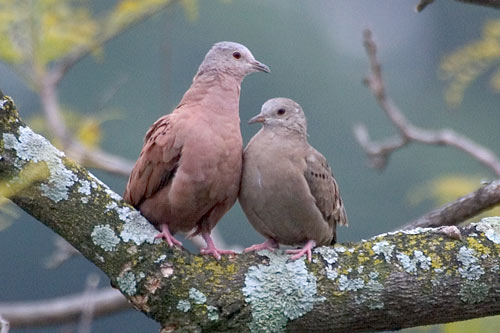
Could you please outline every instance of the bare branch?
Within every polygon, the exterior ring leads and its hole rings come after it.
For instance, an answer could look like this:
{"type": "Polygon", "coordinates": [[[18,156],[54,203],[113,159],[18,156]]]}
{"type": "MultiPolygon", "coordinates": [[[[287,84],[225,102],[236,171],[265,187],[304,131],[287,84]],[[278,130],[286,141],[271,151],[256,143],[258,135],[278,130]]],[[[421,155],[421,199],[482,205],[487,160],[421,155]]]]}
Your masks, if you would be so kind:
{"type": "Polygon", "coordinates": [[[172,1],[150,8],[150,10],[143,13],[129,22],[128,24],[113,28],[99,36],[97,40],[90,44],[79,46],[65,57],[54,64],[50,71],[55,84],[57,85],[67,72],[80,61],[89,55],[95,50],[111,40],[119,36],[131,28],[158,13],[162,10],[179,1],[173,0],[172,1]]]}
{"type": "Polygon", "coordinates": [[[87,308],[91,307],[95,316],[100,316],[115,312],[120,310],[129,309],[130,305],[122,294],[118,291],[112,288],[107,288],[89,292],[84,292],[73,295],[37,301],[25,302],[0,303],[0,313],[5,319],[9,321],[12,328],[29,327],[35,327],[58,324],[66,322],[73,322],[77,320],[87,308]]]}
{"type": "Polygon", "coordinates": [[[54,240],[55,249],[53,254],[45,260],[44,266],[48,269],[53,269],[58,267],[73,256],[80,255],[80,252],[77,250],[70,244],[61,237],[56,236],[54,240]]]}
{"type": "Polygon", "coordinates": [[[95,315],[95,304],[92,300],[92,295],[97,289],[99,282],[99,276],[95,274],[92,274],[87,277],[86,286],[84,293],[85,297],[84,303],[84,307],[82,311],[80,320],[78,326],[78,333],[91,333],[92,322],[95,315]]]}
{"type": "Polygon", "coordinates": [[[412,229],[418,227],[436,227],[450,225],[457,225],[468,219],[473,217],[499,204],[500,204],[500,180],[496,180],[477,190],[424,215],[417,219],[398,229],[412,229]]]}
{"type": "Polygon", "coordinates": [[[418,142],[430,145],[442,145],[454,147],[468,154],[490,169],[498,176],[500,176],[500,159],[490,150],[480,145],[472,140],[449,129],[433,130],[423,129],[415,126],[409,122],[400,110],[386,94],[385,87],[382,76],[381,66],[376,57],[376,45],[372,38],[371,30],[365,30],[364,35],[364,45],[370,61],[370,65],[372,74],[364,80],[365,84],[370,88],[378,103],[389,119],[399,131],[400,138],[393,137],[382,142],[374,142],[370,140],[366,126],[358,125],[354,129],[354,133],[358,142],[363,148],[371,161],[372,166],[378,168],[382,168],[386,165],[388,157],[395,151],[403,147],[412,142],[418,142]]]}
{"type": "Polygon", "coordinates": [[[42,78],[39,87],[41,102],[42,106],[49,128],[56,138],[62,142],[65,151],[72,159],[89,167],[95,167],[113,173],[125,176],[129,175],[133,166],[133,162],[98,149],[89,149],[84,146],[69,134],[62,116],[59,104],[57,93],[56,81],[52,73],[49,72],[46,76],[42,78]]]}
{"type": "Polygon", "coordinates": [[[0,315],[0,333],[8,333],[10,329],[10,323],[6,320],[0,315]]]}
{"type": "MultiPolygon", "coordinates": [[[[500,1],[498,0],[454,0],[460,2],[477,5],[489,7],[499,9],[500,7],[500,1]]],[[[421,0],[417,6],[416,8],[417,12],[421,12],[424,9],[430,4],[434,2],[434,0],[421,0]]]]}

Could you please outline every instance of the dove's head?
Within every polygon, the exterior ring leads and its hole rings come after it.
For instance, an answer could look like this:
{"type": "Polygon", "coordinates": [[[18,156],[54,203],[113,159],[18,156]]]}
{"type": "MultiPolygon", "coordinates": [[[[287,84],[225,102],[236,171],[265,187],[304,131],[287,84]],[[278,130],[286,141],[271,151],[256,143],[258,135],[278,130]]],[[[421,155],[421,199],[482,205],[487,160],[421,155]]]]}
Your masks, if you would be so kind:
{"type": "Polygon", "coordinates": [[[240,79],[242,79],[250,73],[259,71],[269,73],[270,71],[268,66],[256,60],[250,51],[243,45],[233,42],[220,42],[215,44],[214,44],[207,54],[198,71],[197,76],[213,71],[216,71],[232,75],[240,79]]]}
{"type": "Polygon", "coordinates": [[[307,123],[305,115],[300,105],[291,99],[285,98],[273,98],[264,103],[259,114],[249,120],[249,124],[257,123],[259,122],[263,124],[264,128],[276,129],[281,128],[297,132],[304,135],[307,135],[307,123]]]}

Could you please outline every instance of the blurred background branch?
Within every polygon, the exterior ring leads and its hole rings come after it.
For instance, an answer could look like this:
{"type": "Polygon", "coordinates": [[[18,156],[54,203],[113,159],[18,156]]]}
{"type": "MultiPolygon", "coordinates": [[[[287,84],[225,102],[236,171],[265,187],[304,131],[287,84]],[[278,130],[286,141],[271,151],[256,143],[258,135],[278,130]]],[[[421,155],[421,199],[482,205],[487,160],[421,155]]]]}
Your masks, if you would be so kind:
{"type": "MultiPolygon", "coordinates": [[[[477,5],[490,7],[493,8],[500,8],[500,1],[498,0],[455,0],[457,1],[465,3],[477,5]]],[[[421,0],[415,9],[419,12],[426,8],[429,4],[433,3],[436,0],[421,0]]]]}
{"type": "Polygon", "coordinates": [[[376,57],[376,45],[372,38],[372,34],[370,30],[364,30],[364,45],[370,61],[370,66],[372,74],[366,78],[364,82],[371,90],[381,108],[393,124],[399,131],[399,136],[392,137],[382,142],[371,142],[366,126],[359,124],[354,127],[354,133],[358,143],[362,146],[369,158],[372,167],[381,169],[385,167],[388,159],[392,153],[412,142],[417,142],[432,145],[441,145],[454,147],[468,154],[493,171],[500,178],[500,159],[490,150],[480,145],[472,140],[449,129],[433,130],[422,129],[410,123],[399,109],[387,95],[382,76],[381,66],[376,57]]]}
{"type": "Polygon", "coordinates": [[[45,299],[34,301],[28,301],[0,303],[0,312],[5,320],[9,322],[11,328],[19,328],[48,326],[68,322],[77,322],[88,309],[92,309],[93,316],[103,316],[121,310],[128,309],[131,307],[125,298],[118,290],[111,288],[104,288],[55,298],[51,299],[45,299]]]}

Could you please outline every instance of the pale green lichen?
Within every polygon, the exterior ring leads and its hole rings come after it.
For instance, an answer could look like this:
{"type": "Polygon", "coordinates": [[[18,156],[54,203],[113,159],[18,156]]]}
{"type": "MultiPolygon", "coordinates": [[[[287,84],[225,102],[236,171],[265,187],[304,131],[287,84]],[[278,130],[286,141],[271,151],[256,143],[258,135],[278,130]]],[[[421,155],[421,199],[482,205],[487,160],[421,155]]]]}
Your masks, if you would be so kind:
{"type": "Polygon", "coordinates": [[[489,287],[486,283],[482,282],[465,281],[460,288],[459,294],[461,299],[464,303],[475,304],[482,302],[488,295],[489,287]]]}
{"type": "Polygon", "coordinates": [[[184,312],[188,312],[191,308],[191,305],[189,301],[187,300],[179,300],[179,301],[176,308],[180,311],[184,312]]]}
{"type": "Polygon", "coordinates": [[[382,241],[375,243],[372,248],[376,255],[383,255],[386,262],[390,263],[395,245],[390,245],[389,242],[385,241],[382,241]]]}
{"type": "Polygon", "coordinates": [[[118,277],[117,279],[118,287],[119,287],[121,291],[130,296],[132,296],[136,294],[136,282],[137,284],[136,278],[133,272],[129,271],[128,271],[123,274],[123,275],[118,277]]]}
{"type": "Polygon", "coordinates": [[[219,312],[217,308],[209,305],[208,307],[207,305],[207,315],[209,320],[213,321],[217,321],[219,318],[219,312]]]}
{"type": "Polygon", "coordinates": [[[369,275],[370,280],[365,284],[364,288],[364,292],[360,295],[356,295],[355,300],[356,304],[361,304],[366,306],[372,310],[384,309],[384,303],[382,299],[382,295],[384,288],[382,284],[377,280],[380,273],[376,272],[370,272],[369,275]]]}
{"type": "Polygon", "coordinates": [[[81,199],[82,203],[86,204],[89,200],[89,197],[87,196],[90,196],[91,192],[90,182],[86,180],[81,180],[83,179],[79,180],[80,185],[78,189],[78,193],[80,193],[84,195],[81,199]]]}
{"type": "Polygon", "coordinates": [[[160,255],[156,260],[155,258],[154,263],[159,263],[163,262],[166,258],[167,257],[164,253],[163,255],[160,255]]]}
{"type": "Polygon", "coordinates": [[[42,136],[33,132],[30,128],[21,126],[19,129],[19,139],[10,133],[3,133],[4,147],[8,150],[15,150],[17,159],[14,163],[17,168],[21,169],[26,162],[45,162],[49,171],[49,177],[47,182],[39,185],[43,195],[56,202],[68,199],[68,193],[69,189],[77,180],[77,176],[70,170],[66,168],[63,162],[64,153],[55,148],[49,141],[42,136]]]}
{"type": "Polygon", "coordinates": [[[245,277],[245,285],[242,290],[246,300],[251,306],[253,319],[249,326],[251,332],[260,332],[264,331],[275,332],[284,331],[287,322],[300,317],[311,311],[316,303],[324,301],[324,297],[317,297],[316,277],[309,273],[303,259],[288,262],[288,256],[270,252],[266,250],[257,253],[266,256],[270,259],[269,265],[260,264],[249,268],[245,277]]]}
{"type": "Polygon", "coordinates": [[[145,242],[152,244],[155,242],[155,237],[158,233],[158,232],[151,223],[148,222],[139,212],[128,207],[114,207],[114,210],[117,212],[119,219],[125,222],[122,230],[120,234],[121,238],[126,242],[133,241],[136,245],[140,245],[145,242]]]}
{"type": "Polygon", "coordinates": [[[365,282],[360,278],[351,279],[349,278],[345,275],[340,275],[338,283],[339,290],[344,291],[356,291],[363,288],[365,284],[365,282]]]}
{"type": "Polygon", "coordinates": [[[468,280],[477,280],[484,274],[484,270],[478,263],[479,259],[476,256],[476,250],[465,247],[467,246],[462,246],[459,251],[457,256],[457,260],[461,263],[461,267],[459,267],[459,272],[462,277],[468,280]]]}
{"type": "Polygon", "coordinates": [[[419,267],[424,270],[429,270],[432,262],[430,257],[424,255],[422,251],[414,250],[413,258],[403,253],[398,253],[396,256],[404,270],[409,273],[416,275],[419,267]]]}
{"type": "Polygon", "coordinates": [[[338,277],[339,273],[337,269],[332,267],[331,265],[327,265],[325,266],[326,274],[327,278],[331,280],[335,280],[338,277]]]}
{"type": "Polygon", "coordinates": [[[189,298],[191,298],[194,302],[196,304],[203,304],[205,303],[207,299],[205,295],[200,291],[195,288],[190,288],[189,293],[189,298]]]}
{"type": "Polygon", "coordinates": [[[337,252],[336,249],[332,248],[333,247],[321,246],[323,247],[318,247],[314,249],[314,253],[319,253],[321,256],[329,265],[334,264],[337,262],[338,258],[339,257],[337,252]]]}
{"type": "Polygon", "coordinates": [[[482,219],[479,223],[475,224],[476,230],[483,232],[487,238],[491,241],[496,244],[500,244],[500,217],[487,217],[482,219]]]}
{"type": "Polygon", "coordinates": [[[120,240],[116,235],[114,231],[109,224],[104,225],[98,225],[94,227],[91,236],[93,243],[106,251],[114,251],[117,245],[119,244],[120,240]]]}

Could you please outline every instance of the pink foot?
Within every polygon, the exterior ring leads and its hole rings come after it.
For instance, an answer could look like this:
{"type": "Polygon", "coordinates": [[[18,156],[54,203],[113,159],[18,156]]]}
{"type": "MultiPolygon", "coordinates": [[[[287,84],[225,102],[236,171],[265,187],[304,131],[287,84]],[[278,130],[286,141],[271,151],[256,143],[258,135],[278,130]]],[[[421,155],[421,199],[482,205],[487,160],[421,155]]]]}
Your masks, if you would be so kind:
{"type": "Polygon", "coordinates": [[[243,251],[244,253],[251,252],[256,252],[262,250],[268,250],[272,252],[276,249],[280,248],[279,247],[279,244],[273,239],[269,239],[263,243],[253,245],[253,246],[247,248],[243,251]]]}
{"type": "Polygon", "coordinates": [[[161,228],[161,232],[155,236],[155,239],[161,238],[165,240],[171,248],[172,247],[178,247],[182,249],[182,243],[173,237],[173,236],[170,232],[167,224],[163,224],[161,228]]]}
{"type": "Polygon", "coordinates": [[[316,246],[316,242],[313,240],[309,240],[302,249],[285,250],[287,254],[296,254],[292,256],[291,255],[290,260],[296,260],[300,258],[305,254],[307,254],[308,261],[311,262],[312,254],[311,250],[316,246]]]}
{"type": "Polygon", "coordinates": [[[200,254],[207,255],[212,255],[217,259],[215,260],[220,260],[221,258],[221,254],[225,254],[234,255],[235,253],[234,251],[217,249],[214,244],[213,240],[211,238],[209,233],[207,232],[202,232],[202,236],[205,241],[206,241],[208,247],[200,249],[200,254]]]}

